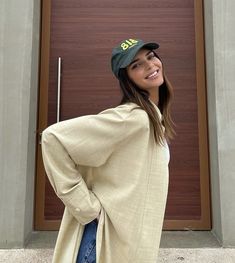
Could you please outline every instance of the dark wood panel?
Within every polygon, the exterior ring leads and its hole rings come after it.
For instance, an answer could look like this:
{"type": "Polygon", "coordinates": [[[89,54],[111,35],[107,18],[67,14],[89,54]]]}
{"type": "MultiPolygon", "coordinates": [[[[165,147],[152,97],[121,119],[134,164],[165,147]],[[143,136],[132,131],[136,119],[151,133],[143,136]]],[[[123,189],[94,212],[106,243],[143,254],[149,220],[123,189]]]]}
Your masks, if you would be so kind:
{"type": "MultiPolygon", "coordinates": [[[[160,43],[159,55],[163,58],[165,69],[175,89],[175,96],[173,106],[173,116],[177,125],[176,129],[177,133],[176,139],[171,143],[170,182],[169,192],[165,220],[191,220],[198,221],[202,220],[201,186],[202,186],[200,170],[198,113],[198,100],[196,60],[195,17],[194,0],[167,1],[104,1],[71,1],[53,0],[51,12],[50,55],[48,101],[48,108],[47,125],[55,122],[56,116],[57,70],[57,57],[62,56],[61,120],[88,114],[94,114],[108,107],[116,106],[121,98],[117,80],[112,75],[110,65],[111,48],[124,38],[140,38],[160,43]]],[[[44,215],[46,220],[60,219],[63,211],[63,206],[56,198],[47,180],[45,184],[45,208],[44,215]]]]}
{"type": "MultiPolygon", "coordinates": [[[[179,6],[171,1],[160,1],[148,1],[147,7],[140,2],[132,2],[130,13],[130,2],[123,1],[115,2],[110,0],[108,6],[101,3],[92,3],[92,7],[86,2],[72,2],[68,4],[62,1],[52,1],[51,34],[49,104],[48,125],[56,121],[56,81],[57,57],[61,55],[63,63],[62,67],[61,120],[88,114],[97,113],[106,108],[117,105],[120,99],[119,89],[110,69],[110,56],[112,47],[124,38],[140,38],[158,41],[161,46],[159,53],[163,58],[166,70],[175,88],[175,101],[173,107],[173,115],[177,125],[177,138],[171,145],[171,155],[170,172],[171,176],[166,215],[166,219],[192,219],[199,218],[201,214],[200,197],[200,177],[197,114],[196,74],[194,24],[194,16],[193,1],[188,1],[191,5],[183,3],[179,6]],[[113,8],[114,3],[116,8],[113,8]]],[[[52,201],[44,212],[46,217],[48,212],[51,216],[52,201]]],[[[59,204],[56,202],[54,211],[59,217],[60,213],[56,208],[59,204]]],[[[47,194],[51,197],[50,190],[47,194]]]]}

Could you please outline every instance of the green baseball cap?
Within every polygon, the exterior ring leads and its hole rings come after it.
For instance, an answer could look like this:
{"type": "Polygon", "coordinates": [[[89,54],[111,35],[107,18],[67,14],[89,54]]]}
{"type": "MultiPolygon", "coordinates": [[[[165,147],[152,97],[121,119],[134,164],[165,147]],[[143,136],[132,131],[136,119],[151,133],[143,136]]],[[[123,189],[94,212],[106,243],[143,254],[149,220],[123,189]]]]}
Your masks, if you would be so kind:
{"type": "Polygon", "coordinates": [[[143,40],[137,39],[127,39],[122,41],[119,45],[112,50],[112,55],[111,62],[112,70],[115,76],[118,78],[119,70],[122,68],[126,68],[133,60],[138,51],[142,48],[146,48],[152,50],[159,48],[159,44],[153,42],[149,42],[145,43],[143,40]]]}

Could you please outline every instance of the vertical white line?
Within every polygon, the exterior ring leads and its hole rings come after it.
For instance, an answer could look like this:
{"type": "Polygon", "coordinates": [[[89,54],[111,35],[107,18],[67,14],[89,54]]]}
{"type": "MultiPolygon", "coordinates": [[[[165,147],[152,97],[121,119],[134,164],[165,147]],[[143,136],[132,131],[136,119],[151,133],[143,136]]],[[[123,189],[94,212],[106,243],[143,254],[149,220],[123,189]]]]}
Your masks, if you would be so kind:
{"type": "Polygon", "coordinates": [[[59,57],[58,60],[58,77],[57,84],[58,82],[57,89],[57,122],[59,122],[60,118],[60,96],[61,80],[61,57],[59,57]]]}

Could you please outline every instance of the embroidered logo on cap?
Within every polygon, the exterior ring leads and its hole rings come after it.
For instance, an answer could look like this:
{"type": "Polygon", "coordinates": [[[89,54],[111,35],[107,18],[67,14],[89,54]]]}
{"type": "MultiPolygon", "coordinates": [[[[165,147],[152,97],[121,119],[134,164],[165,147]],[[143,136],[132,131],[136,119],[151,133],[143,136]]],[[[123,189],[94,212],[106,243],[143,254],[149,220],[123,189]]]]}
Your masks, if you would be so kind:
{"type": "Polygon", "coordinates": [[[129,40],[124,40],[126,41],[122,42],[120,46],[121,46],[122,50],[127,50],[125,49],[131,48],[136,45],[139,41],[134,39],[127,39],[129,40]]]}

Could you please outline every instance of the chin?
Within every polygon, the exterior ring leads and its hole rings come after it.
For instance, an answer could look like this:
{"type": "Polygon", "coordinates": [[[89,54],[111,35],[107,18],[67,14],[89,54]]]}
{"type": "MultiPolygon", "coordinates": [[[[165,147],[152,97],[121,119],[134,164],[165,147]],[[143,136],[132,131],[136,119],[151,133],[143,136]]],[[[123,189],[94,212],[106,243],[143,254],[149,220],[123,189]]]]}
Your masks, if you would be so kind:
{"type": "Polygon", "coordinates": [[[156,87],[160,87],[164,82],[164,80],[160,81],[157,81],[151,85],[151,88],[156,87]]]}
{"type": "Polygon", "coordinates": [[[164,83],[164,79],[162,78],[161,80],[157,81],[156,86],[159,87],[164,83]]]}
{"type": "Polygon", "coordinates": [[[164,79],[163,78],[161,79],[156,80],[151,83],[147,82],[149,83],[142,83],[138,85],[137,83],[137,86],[144,90],[154,89],[161,86],[164,82],[164,79]]]}
{"type": "Polygon", "coordinates": [[[150,85],[151,88],[155,87],[159,87],[164,83],[164,79],[162,78],[158,79],[157,79],[150,84],[150,83],[147,84],[146,82],[147,85],[145,86],[150,85]]]}

